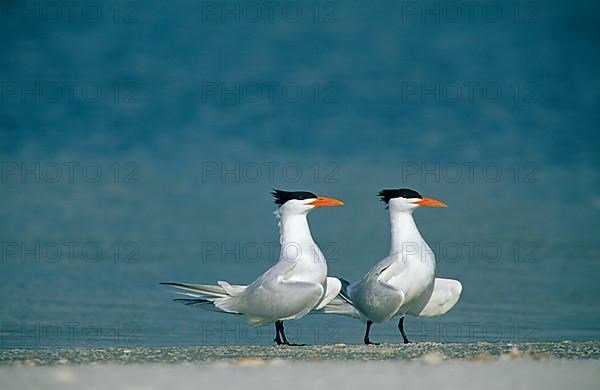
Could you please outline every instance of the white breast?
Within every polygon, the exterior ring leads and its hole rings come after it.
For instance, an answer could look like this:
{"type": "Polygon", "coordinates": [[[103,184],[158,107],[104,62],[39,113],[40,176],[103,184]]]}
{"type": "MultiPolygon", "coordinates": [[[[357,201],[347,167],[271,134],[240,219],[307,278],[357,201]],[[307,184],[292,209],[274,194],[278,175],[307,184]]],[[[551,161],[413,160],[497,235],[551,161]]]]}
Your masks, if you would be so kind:
{"type": "Polygon", "coordinates": [[[297,281],[317,283],[324,285],[327,275],[327,266],[325,258],[318,246],[313,242],[295,243],[282,244],[282,256],[285,254],[286,261],[290,261],[295,264],[291,279],[297,281]]]}
{"type": "Polygon", "coordinates": [[[388,283],[400,290],[404,293],[405,299],[397,314],[403,314],[410,309],[413,304],[421,299],[425,295],[431,294],[432,289],[435,278],[435,269],[436,267],[435,256],[431,249],[423,239],[419,239],[411,242],[406,242],[402,251],[396,254],[395,266],[398,270],[393,277],[390,278],[388,283]]]}

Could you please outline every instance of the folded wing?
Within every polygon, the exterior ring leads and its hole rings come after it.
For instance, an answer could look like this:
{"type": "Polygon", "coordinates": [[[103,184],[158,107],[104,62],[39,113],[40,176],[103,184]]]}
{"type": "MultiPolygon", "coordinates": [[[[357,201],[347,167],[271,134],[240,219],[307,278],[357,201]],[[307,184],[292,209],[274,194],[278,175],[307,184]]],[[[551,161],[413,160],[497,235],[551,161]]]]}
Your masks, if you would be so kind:
{"type": "Polygon", "coordinates": [[[322,309],[335,298],[340,292],[342,287],[342,283],[339,279],[332,277],[327,277],[327,286],[324,297],[314,310],[318,310],[322,309]]]}
{"type": "Polygon", "coordinates": [[[435,278],[433,292],[431,296],[424,306],[409,311],[409,314],[424,317],[429,317],[441,315],[447,312],[456,304],[460,297],[462,290],[462,284],[456,280],[439,278],[435,278]]]}
{"type": "Polygon", "coordinates": [[[331,314],[335,314],[347,316],[355,318],[363,321],[364,319],[360,312],[355,308],[349,295],[347,289],[350,283],[344,279],[340,278],[340,290],[338,294],[332,299],[320,308],[324,313],[331,314]]]}

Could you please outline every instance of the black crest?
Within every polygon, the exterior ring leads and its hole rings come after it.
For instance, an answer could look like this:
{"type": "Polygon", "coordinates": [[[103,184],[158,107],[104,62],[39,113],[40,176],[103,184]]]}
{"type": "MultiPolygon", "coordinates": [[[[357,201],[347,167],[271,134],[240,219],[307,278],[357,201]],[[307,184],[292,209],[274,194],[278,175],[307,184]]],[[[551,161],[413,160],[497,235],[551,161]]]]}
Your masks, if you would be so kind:
{"type": "Polygon", "coordinates": [[[304,191],[293,191],[273,190],[272,194],[274,198],[276,204],[280,206],[284,204],[288,201],[293,199],[300,200],[316,198],[318,196],[313,193],[304,191]]]}
{"type": "Polygon", "coordinates": [[[407,199],[417,198],[422,199],[422,196],[417,192],[413,190],[409,189],[385,189],[380,191],[378,195],[379,195],[382,201],[387,204],[389,203],[390,199],[397,198],[401,197],[407,199]]]}

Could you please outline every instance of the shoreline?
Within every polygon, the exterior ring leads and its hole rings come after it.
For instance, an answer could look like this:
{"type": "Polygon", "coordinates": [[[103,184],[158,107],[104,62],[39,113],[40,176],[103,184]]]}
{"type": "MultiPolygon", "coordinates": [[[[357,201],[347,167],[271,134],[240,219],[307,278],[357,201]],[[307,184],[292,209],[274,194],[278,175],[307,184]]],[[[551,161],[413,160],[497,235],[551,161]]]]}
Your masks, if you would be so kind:
{"type": "Polygon", "coordinates": [[[188,363],[205,363],[246,360],[267,361],[277,360],[292,361],[408,361],[432,359],[442,361],[487,361],[520,359],[533,360],[578,359],[600,359],[600,341],[578,342],[563,341],[563,342],[507,343],[441,343],[425,342],[406,344],[385,344],[374,346],[339,344],[295,347],[257,346],[205,346],[181,347],[88,348],[69,349],[65,348],[25,349],[0,349],[0,366],[47,366],[71,364],[134,364],[157,363],[171,364],[188,363]]]}

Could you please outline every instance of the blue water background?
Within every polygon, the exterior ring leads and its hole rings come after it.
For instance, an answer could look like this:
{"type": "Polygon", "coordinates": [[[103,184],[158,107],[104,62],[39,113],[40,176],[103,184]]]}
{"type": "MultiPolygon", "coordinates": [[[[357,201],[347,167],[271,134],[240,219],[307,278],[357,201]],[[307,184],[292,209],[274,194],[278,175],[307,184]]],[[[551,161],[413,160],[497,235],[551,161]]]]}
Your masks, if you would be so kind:
{"type": "MultiPolygon", "coordinates": [[[[464,16],[456,22],[406,14],[406,3],[393,1],[316,3],[322,12],[315,23],[312,2],[299,2],[304,18],[293,24],[276,12],[272,24],[265,16],[256,23],[206,17],[206,1],[137,1],[132,23],[115,22],[110,3],[98,2],[105,14],[97,21],[28,22],[11,15],[1,22],[0,78],[5,88],[70,82],[99,85],[103,94],[95,103],[77,87],[74,99],[4,94],[0,110],[0,156],[4,171],[18,165],[18,174],[3,176],[0,193],[0,237],[4,246],[0,272],[0,348],[246,344],[270,344],[272,328],[249,329],[239,318],[189,308],[171,301],[173,294],[157,284],[161,281],[249,283],[275,260],[271,249],[278,232],[270,191],[274,188],[307,190],[344,200],[345,207],[319,210],[310,215],[312,232],[330,260],[330,273],[354,281],[387,253],[389,242],[387,212],[375,194],[381,188],[408,187],[448,203],[448,209],[417,210],[415,217],[423,235],[437,252],[439,276],[459,279],[465,287],[459,304],[440,318],[407,320],[408,335],[417,341],[596,340],[600,339],[600,242],[599,132],[600,34],[596,18],[600,10],[596,2],[535,2],[531,17],[514,19],[514,2],[495,2],[505,16],[493,23],[476,13],[473,22],[464,16]],[[300,85],[303,94],[295,103],[278,91],[273,100],[207,95],[206,87],[242,85],[273,83],[300,85]],[[72,259],[64,253],[56,261],[9,254],[12,244],[46,248],[71,242],[99,246],[103,256],[94,262],[77,250],[72,259]],[[96,183],[78,169],[69,181],[64,162],[99,165],[103,171],[96,183]],[[496,101],[476,87],[474,99],[467,99],[465,83],[500,86],[502,96],[496,101]],[[409,93],[406,87],[447,88],[442,94],[409,93]],[[47,179],[55,163],[64,168],[56,184],[47,179]],[[42,176],[21,175],[22,162],[42,176]],[[462,97],[452,102],[454,85],[461,86],[462,97]],[[323,14],[334,9],[333,23],[325,23],[323,14]],[[478,167],[469,178],[468,164],[478,167]]],[[[292,339],[307,343],[361,343],[364,325],[351,319],[312,314],[287,327],[292,339]]],[[[395,323],[374,326],[371,338],[385,342],[399,342],[395,323]]]]}

